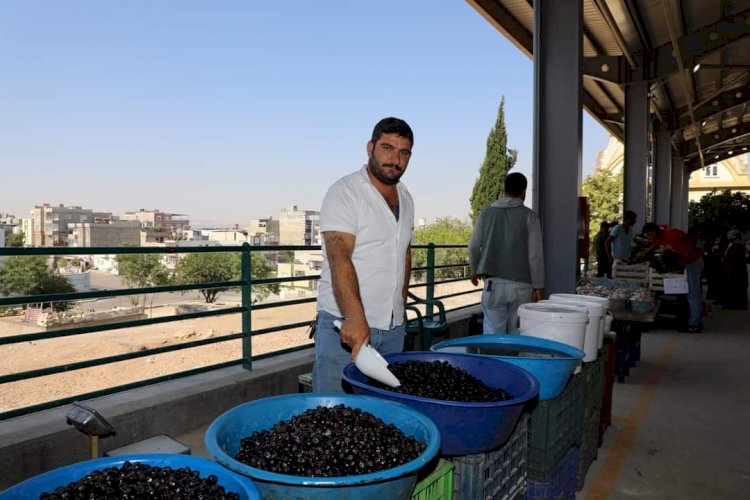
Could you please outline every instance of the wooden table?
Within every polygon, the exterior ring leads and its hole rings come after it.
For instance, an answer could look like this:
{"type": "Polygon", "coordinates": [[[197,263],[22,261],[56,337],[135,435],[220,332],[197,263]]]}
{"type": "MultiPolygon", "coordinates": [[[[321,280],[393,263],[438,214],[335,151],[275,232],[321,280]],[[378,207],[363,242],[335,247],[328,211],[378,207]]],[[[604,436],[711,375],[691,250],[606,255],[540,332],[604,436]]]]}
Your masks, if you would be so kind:
{"type": "Polygon", "coordinates": [[[653,309],[647,313],[640,314],[625,310],[615,311],[610,312],[613,318],[612,325],[612,330],[616,332],[617,336],[617,352],[615,368],[615,375],[619,383],[623,383],[626,376],[628,376],[630,368],[635,366],[637,361],[640,360],[640,352],[641,334],[647,324],[653,323],[658,314],[660,303],[659,301],[655,301],[653,309]]]}

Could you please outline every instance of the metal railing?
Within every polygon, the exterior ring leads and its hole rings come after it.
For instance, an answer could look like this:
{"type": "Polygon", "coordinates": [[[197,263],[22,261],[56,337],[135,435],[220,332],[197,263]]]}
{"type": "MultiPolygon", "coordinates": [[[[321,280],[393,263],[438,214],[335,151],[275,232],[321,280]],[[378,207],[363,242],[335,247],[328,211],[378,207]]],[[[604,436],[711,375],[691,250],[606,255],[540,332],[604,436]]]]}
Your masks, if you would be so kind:
{"type": "MultiPolygon", "coordinates": [[[[65,397],[6,411],[0,410],[0,420],[68,404],[76,400],[85,400],[163,381],[236,365],[251,371],[253,361],[311,347],[311,342],[253,356],[252,338],[308,326],[312,319],[253,329],[252,316],[254,311],[293,306],[317,301],[316,296],[254,304],[251,297],[255,286],[318,280],[320,275],[262,278],[254,278],[251,266],[253,252],[272,253],[300,250],[320,250],[320,246],[252,246],[245,244],[241,246],[187,247],[96,247],[0,248],[0,257],[19,256],[43,256],[52,257],[68,255],[80,256],[150,254],[170,255],[202,253],[241,253],[241,275],[239,280],[150,286],[68,293],[0,297],[0,308],[27,306],[31,304],[61,302],[163,293],[218,289],[240,289],[240,305],[208,310],[82,326],[66,326],[59,329],[17,334],[0,337],[0,348],[11,345],[116,330],[239,313],[241,317],[240,331],[218,336],[80,361],[67,362],[53,366],[0,375],[0,392],[4,384],[57,375],[68,372],[218,343],[241,339],[242,351],[238,357],[223,362],[65,397]]],[[[425,288],[425,299],[444,300],[482,291],[475,289],[437,295],[434,290],[441,285],[468,280],[468,262],[436,264],[436,250],[467,248],[462,245],[428,245],[413,245],[413,252],[426,251],[426,265],[414,268],[412,273],[424,273],[425,279],[411,285],[412,290],[425,288]],[[452,274],[451,278],[435,280],[445,274],[452,274]]],[[[452,311],[477,305],[477,300],[445,310],[452,311]]],[[[432,305],[427,304],[423,313],[427,316],[433,315],[432,305]]]]}

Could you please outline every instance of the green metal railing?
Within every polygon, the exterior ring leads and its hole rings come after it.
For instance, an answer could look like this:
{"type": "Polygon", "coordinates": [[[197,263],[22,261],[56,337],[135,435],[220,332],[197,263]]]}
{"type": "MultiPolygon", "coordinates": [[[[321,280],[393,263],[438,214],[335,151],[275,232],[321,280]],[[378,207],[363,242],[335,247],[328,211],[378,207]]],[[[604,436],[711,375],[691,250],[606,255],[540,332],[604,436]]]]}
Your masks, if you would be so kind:
{"type": "MultiPolygon", "coordinates": [[[[96,325],[68,327],[60,329],[0,337],[0,346],[122,329],[231,314],[241,313],[241,331],[224,335],[170,345],[14,373],[0,375],[0,385],[47,376],[170,352],[240,339],[242,343],[241,357],[224,362],[170,374],[6,411],[0,411],[0,420],[59,406],[78,400],[89,399],[163,381],[236,365],[251,370],[253,361],[281,354],[310,348],[310,343],[253,356],[252,337],[308,326],[309,321],[286,323],[254,330],[252,326],[252,314],[254,310],[270,309],[315,302],[316,296],[258,304],[252,304],[253,287],[270,284],[319,280],[319,275],[273,278],[252,278],[251,252],[265,253],[300,250],[319,250],[321,246],[252,246],[245,244],[241,246],[217,247],[106,247],[0,248],[0,257],[7,256],[117,255],[142,254],[241,253],[241,279],[234,281],[153,286],[69,293],[0,297],[0,308],[33,304],[199,290],[240,288],[240,306],[224,307],[212,310],[182,313],[163,317],[128,320],[96,325]]],[[[469,267],[467,262],[442,264],[436,265],[436,250],[466,248],[461,245],[428,245],[413,245],[413,252],[426,251],[426,265],[411,270],[416,273],[425,273],[425,281],[411,285],[412,289],[425,288],[425,298],[440,300],[478,292],[481,288],[435,296],[435,289],[438,285],[468,280],[467,272],[457,272],[461,276],[435,281],[436,270],[469,267]]],[[[476,305],[479,301],[446,310],[451,311],[476,305]]],[[[432,305],[426,305],[425,315],[433,315],[432,305]]]]}

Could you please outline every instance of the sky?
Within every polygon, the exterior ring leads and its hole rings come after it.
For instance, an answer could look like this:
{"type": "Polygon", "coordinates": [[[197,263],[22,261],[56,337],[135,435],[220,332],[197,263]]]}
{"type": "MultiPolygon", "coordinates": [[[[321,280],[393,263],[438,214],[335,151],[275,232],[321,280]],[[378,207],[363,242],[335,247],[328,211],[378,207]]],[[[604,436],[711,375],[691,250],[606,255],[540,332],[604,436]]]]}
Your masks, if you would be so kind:
{"type": "MultiPolygon", "coordinates": [[[[414,197],[416,216],[431,222],[446,215],[466,220],[470,210],[469,197],[484,157],[487,135],[494,125],[500,100],[504,97],[508,147],[519,150],[516,170],[532,176],[533,63],[463,0],[380,0],[290,0],[282,3],[254,0],[130,0],[123,2],[92,0],[10,0],[0,4],[0,211],[27,218],[31,207],[44,203],[72,205],[118,214],[143,208],[190,215],[194,226],[247,225],[250,220],[276,214],[290,204],[306,210],[318,210],[328,185],[366,163],[366,144],[376,121],[389,115],[404,118],[416,134],[412,159],[402,180],[414,197]]],[[[598,151],[606,147],[609,134],[584,111],[583,175],[591,174],[598,151]]]]}

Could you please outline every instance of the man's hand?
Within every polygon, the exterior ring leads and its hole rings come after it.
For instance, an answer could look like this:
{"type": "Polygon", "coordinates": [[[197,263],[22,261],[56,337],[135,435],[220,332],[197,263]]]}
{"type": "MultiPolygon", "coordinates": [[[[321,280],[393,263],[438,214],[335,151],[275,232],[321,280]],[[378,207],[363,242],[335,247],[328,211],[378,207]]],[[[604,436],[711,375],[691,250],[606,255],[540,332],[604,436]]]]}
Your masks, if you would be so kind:
{"type": "Polygon", "coordinates": [[[363,345],[369,342],[370,334],[369,326],[366,319],[345,319],[342,324],[340,331],[340,337],[342,342],[350,346],[352,350],[351,360],[354,361],[363,345]]]}
{"type": "Polygon", "coordinates": [[[543,299],[543,289],[539,288],[536,289],[533,289],[532,294],[532,302],[537,302],[543,299]]]}
{"type": "Polygon", "coordinates": [[[478,276],[475,274],[473,272],[470,276],[470,280],[471,282],[474,286],[478,286],[479,282],[478,276]]]}

